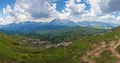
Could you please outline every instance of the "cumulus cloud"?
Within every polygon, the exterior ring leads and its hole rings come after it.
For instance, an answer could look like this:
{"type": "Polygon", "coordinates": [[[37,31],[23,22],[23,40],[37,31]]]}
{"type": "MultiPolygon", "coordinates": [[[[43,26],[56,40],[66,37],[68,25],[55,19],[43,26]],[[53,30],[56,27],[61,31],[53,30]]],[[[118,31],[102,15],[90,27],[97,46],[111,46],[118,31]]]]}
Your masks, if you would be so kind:
{"type": "Polygon", "coordinates": [[[56,18],[63,19],[67,19],[75,21],[84,20],[95,20],[93,21],[98,20],[96,21],[103,20],[107,20],[112,19],[113,21],[113,19],[118,21],[119,19],[120,21],[120,15],[118,15],[116,16],[117,13],[120,12],[120,3],[119,5],[120,0],[85,0],[89,5],[90,3],[90,7],[92,7],[88,10],[85,10],[87,6],[85,3],[79,3],[83,0],[67,0],[65,4],[65,8],[62,9],[62,12],[57,11],[56,9],[56,5],[57,3],[55,2],[59,0],[16,0],[13,10],[8,4],[5,9],[4,7],[3,10],[4,17],[2,17],[0,18],[0,22],[7,23],[7,24],[13,22],[20,23],[18,22],[31,21],[36,21],[38,22],[43,21],[41,22],[51,21],[51,20],[56,18]]]}
{"type": "Polygon", "coordinates": [[[5,24],[13,23],[14,19],[14,18],[10,16],[5,16],[7,17],[0,18],[0,25],[7,25],[5,24]]]}
{"type": "Polygon", "coordinates": [[[120,7],[118,6],[120,6],[119,2],[120,4],[120,0],[88,0],[88,1],[91,5],[91,9],[96,10],[98,10],[100,12],[106,13],[119,12],[120,11],[120,7]]]}
{"type": "Polygon", "coordinates": [[[50,4],[50,1],[44,0],[33,0],[31,6],[30,4],[30,8],[28,10],[32,16],[32,17],[37,18],[49,18],[50,17],[50,13],[52,9],[50,8],[54,5],[50,4]]]}
{"type": "Polygon", "coordinates": [[[21,12],[18,10],[20,10],[25,13],[28,14],[27,17],[29,14],[29,20],[34,20],[34,21],[38,20],[43,21],[41,20],[46,20],[54,18],[54,16],[59,15],[56,13],[58,13],[56,9],[56,3],[52,3],[58,1],[56,0],[23,0],[21,1],[17,0],[16,3],[16,5],[14,6],[19,7],[15,9],[19,11],[17,12],[21,12]]]}
{"type": "Polygon", "coordinates": [[[120,7],[119,1],[120,3],[120,0],[88,0],[87,2],[89,3],[91,7],[90,10],[86,13],[82,14],[83,19],[82,17],[82,19],[87,20],[94,20],[101,21],[99,20],[104,21],[110,21],[110,23],[112,19],[113,22],[118,21],[118,17],[116,17],[120,15],[116,13],[119,13],[120,12],[120,8],[119,5],[120,7]]]}
{"type": "Polygon", "coordinates": [[[10,14],[8,13],[12,12],[11,8],[8,4],[6,8],[3,8],[3,14],[10,14]]]}
{"type": "MultiPolygon", "coordinates": [[[[75,15],[80,14],[85,12],[85,8],[86,8],[85,4],[77,4],[76,5],[75,0],[70,0],[66,2],[66,9],[69,13],[70,12],[71,15],[75,15]]],[[[79,0],[79,2],[80,2],[80,1],[79,0]]]]}
{"type": "Polygon", "coordinates": [[[104,0],[88,0],[88,1],[91,6],[90,13],[88,13],[92,16],[95,16],[103,14],[102,13],[102,12],[100,8],[100,3],[104,0]]]}
{"type": "Polygon", "coordinates": [[[76,2],[81,2],[81,0],[76,0],[76,2]]]}
{"type": "Polygon", "coordinates": [[[115,16],[110,14],[106,14],[106,15],[100,17],[100,18],[105,19],[115,18],[115,16]]]}
{"type": "Polygon", "coordinates": [[[120,20],[120,16],[119,16],[115,19],[120,20]]]}
{"type": "Polygon", "coordinates": [[[14,9],[11,9],[11,8],[8,4],[7,7],[3,9],[3,14],[6,16],[2,18],[6,21],[10,21],[5,19],[6,18],[11,17],[11,19],[9,18],[11,21],[18,22],[24,21],[30,18],[27,17],[29,17],[29,13],[28,13],[22,10],[25,10],[20,7],[21,6],[16,5],[14,9]]]}
{"type": "Polygon", "coordinates": [[[50,0],[52,1],[48,0],[16,0],[16,2],[13,9],[11,9],[11,8],[8,4],[6,8],[3,8],[3,11],[4,17],[1,18],[1,22],[6,21],[7,23],[8,20],[4,19],[8,17],[8,16],[14,18],[9,20],[13,21],[11,22],[16,22],[17,23],[27,21],[35,21],[39,20],[39,21],[52,19],[54,17],[51,17],[55,15],[57,11],[54,9],[56,8],[55,4],[51,3],[56,1],[58,0],[50,0]]]}
{"type": "Polygon", "coordinates": [[[109,12],[107,13],[112,12],[119,12],[120,10],[120,6],[119,8],[120,4],[120,0],[106,0],[108,1],[103,1],[106,3],[102,4],[103,3],[102,1],[101,5],[102,3],[101,10],[105,12],[109,12]]]}

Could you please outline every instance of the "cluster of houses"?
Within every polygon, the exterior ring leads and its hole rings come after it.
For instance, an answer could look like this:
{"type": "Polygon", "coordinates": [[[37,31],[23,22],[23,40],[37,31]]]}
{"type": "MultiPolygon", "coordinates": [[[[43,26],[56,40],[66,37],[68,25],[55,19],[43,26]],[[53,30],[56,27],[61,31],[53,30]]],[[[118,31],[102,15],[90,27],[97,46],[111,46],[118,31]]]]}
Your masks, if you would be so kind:
{"type": "Polygon", "coordinates": [[[69,42],[63,43],[64,42],[60,43],[56,43],[54,44],[49,41],[42,41],[39,39],[25,38],[27,39],[22,40],[22,42],[27,43],[29,43],[31,47],[40,48],[49,48],[53,46],[58,47],[63,47],[67,46],[73,42],[69,42]]]}

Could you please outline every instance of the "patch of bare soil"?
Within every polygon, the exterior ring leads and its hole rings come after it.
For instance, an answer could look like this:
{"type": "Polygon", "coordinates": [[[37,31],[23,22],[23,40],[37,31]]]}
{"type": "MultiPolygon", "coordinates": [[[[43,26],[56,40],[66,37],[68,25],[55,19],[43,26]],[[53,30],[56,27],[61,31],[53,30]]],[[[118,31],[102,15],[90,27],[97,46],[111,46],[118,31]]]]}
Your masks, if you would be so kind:
{"type": "MultiPolygon", "coordinates": [[[[92,50],[87,51],[85,55],[81,57],[83,63],[98,63],[93,59],[90,58],[96,58],[100,57],[100,55],[104,50],[108,50],[112,52],[112,55],[119,59],[119,60],[114,63],[120,63],[120,55],[116,50],[116,48],[120,45],[120,38],[118,38],[116,35],[115,38],[119,39],[119,40],[114,41],[110,41],[109,44],[105,44],[107,43],[104,41],[101,42],[99,46],[95,46],[92,50]]],[[[94,45],[95,45],[95,44],[94,43],[94,45]]]]}

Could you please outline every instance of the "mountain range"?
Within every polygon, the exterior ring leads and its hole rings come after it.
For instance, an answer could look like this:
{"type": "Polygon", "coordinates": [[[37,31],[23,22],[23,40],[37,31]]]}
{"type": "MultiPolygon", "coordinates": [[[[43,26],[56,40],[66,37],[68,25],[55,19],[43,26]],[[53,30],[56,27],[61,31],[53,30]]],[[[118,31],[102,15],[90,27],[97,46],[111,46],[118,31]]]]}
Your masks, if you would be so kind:
{"type": "Polygon", "coordinates": [[[69,20],[62,19],[64,20],[59,19],[55,19],[49,22],[33,22],[29,21],[18,23],[14,23],[2,26],[2,24],[0,27],[1,31],[0,29],[1,33],[3,31],[7,31],[5,32],[10,31],[7,33],[27,33],[31,32],[29,33],[34,32],[32,33],[36,32],[34,33],[39,32],[41,33],[42,32],[47,32],[51,31],[58,30],[66,28],[78,26],[87,27],[95,28],[100,29],[109,29],[119,26],[119,24],[109,23],[105,22],[93,21],[86,21],[76,22],[69,20]],[[10,32],[11,31],[13,32],[10,32]]]}

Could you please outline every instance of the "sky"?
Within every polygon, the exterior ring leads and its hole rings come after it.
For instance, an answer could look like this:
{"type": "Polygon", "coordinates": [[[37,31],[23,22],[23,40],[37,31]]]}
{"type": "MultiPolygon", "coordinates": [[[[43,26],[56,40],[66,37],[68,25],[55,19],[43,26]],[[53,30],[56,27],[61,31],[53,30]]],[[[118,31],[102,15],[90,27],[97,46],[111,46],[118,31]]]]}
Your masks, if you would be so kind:
{"type": "Polygon", "coordinates": [[[18,23],[27,21],[42,22],[48,22],[53,20],[54,19],[67,19],[75,22],[84,21],[96,21],[105,22],[116,23],[120,23],[120,0],[0,0],[0,25],[4,25],[12,23],[18,23]]]}

